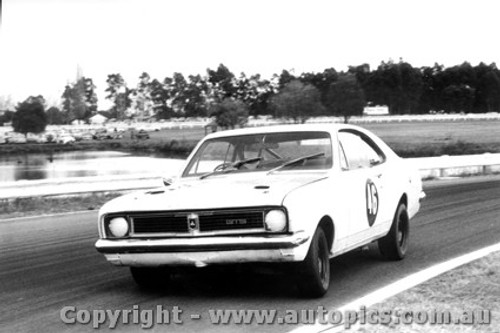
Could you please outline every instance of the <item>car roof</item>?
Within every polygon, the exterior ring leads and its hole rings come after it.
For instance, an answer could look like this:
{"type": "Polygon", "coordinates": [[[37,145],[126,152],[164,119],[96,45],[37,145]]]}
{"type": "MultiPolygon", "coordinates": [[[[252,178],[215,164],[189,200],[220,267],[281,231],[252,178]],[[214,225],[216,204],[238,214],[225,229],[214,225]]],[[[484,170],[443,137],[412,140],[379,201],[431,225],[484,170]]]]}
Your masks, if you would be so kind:
{"type": "Polygon", "coordinates": [[[342,129],[358,129],[362,130],[360,127],[352,125],[341,124],[333,123],[328,123],[326,124],[301,124],[279,125],[272,125],[257,127],[250,127],[239,129],[231,130],[227,130],[209,134],[206,138],[207,139],[222,137],[243,135],[247,135],[265,133],[295,132],[308,131],[313,131],[335,132],[342,129]]]}

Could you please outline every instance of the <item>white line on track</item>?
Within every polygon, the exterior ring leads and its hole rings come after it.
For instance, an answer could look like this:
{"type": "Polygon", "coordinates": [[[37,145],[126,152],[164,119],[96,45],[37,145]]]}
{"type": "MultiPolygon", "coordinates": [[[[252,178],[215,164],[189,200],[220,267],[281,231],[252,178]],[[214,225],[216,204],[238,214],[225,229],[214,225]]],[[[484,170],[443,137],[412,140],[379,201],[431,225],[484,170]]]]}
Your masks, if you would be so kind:
{"type": "MultiPolygon", "coordinates": [[[[453,269],[486,256],[494,252],[500,251],[500,243],[492,245],[432,266],[412,274],[352,301],[336,309],[330,309],[342,312],[347,311],[358,311],[361,306],[369,307],[395,295],[453,269]]],[[[336,325],[316,323],[312,325],[305,325],[291,331],[292,333],[326,332],[332,333],[346,330],[343,324],[336,325]]]]}

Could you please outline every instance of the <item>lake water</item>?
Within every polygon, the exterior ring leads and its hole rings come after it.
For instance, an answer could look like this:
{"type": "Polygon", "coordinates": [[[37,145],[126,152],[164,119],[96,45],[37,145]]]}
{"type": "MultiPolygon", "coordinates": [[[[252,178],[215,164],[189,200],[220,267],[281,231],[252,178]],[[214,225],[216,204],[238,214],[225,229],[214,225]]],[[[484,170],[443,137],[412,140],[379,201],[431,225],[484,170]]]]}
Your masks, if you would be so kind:
{"type": "Polygon", "coordinates": [[[21,180],[34,180],[76,177],[103,176],[154,173],[155,174],[168,176],[174,174],[181,166],[184,161],[177,159],[163,158],[151,156],[139,156],[121,152],[109,151],[76,151],[74,152],[65,152],[49,154],[21,154],[0,156],[0,182],[16,181],[21,180]]]}

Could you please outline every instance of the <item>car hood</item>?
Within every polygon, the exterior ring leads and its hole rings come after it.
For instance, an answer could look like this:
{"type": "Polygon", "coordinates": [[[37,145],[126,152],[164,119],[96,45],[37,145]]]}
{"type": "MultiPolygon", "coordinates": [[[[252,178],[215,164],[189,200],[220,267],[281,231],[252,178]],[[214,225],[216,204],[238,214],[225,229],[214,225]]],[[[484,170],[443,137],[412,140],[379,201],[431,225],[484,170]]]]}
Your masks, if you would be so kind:
{"type": "Polygon", "coordinates": [[[136,192],[115,199],[104,205],[101,209],[101,213],[129,211],[189,210],[194,209],[207,209],[277,205],[281,205],[286,195],[295,189],[314,182],[327,178],[327,174],[323,172],[309,173],[305,174],[280,172],[271,175],[250,173],[238,175],[220,175],[208,177],[204,179],[194,178],[179,181],[167,187],[163,187],[151,190],[136,192]]]}

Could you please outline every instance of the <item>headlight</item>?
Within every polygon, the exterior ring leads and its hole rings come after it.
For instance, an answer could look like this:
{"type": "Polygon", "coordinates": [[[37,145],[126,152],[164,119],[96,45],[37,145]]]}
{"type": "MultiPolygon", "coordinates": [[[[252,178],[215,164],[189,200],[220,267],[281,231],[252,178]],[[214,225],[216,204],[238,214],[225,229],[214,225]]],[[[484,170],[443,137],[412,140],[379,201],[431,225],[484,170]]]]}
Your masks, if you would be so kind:
{"type": "Polygon", "coordinates": [[[129,232],[129,224],[127,220],[123,217],[116,217],[111,219],[108,223],[107,229],[109,230],[110,234],[110,236],[120,238],[118,237],[123,237],[127,235],[129,232]]]}
{"type": "Polygon", "coordinates": [[[266,230],[274,232],[277,232],[284,231],[286,227],[287,221],[286,215],[283,211],[279,210],[271,210],[266,214],[265,218],[265,222],[266,230]]]}

